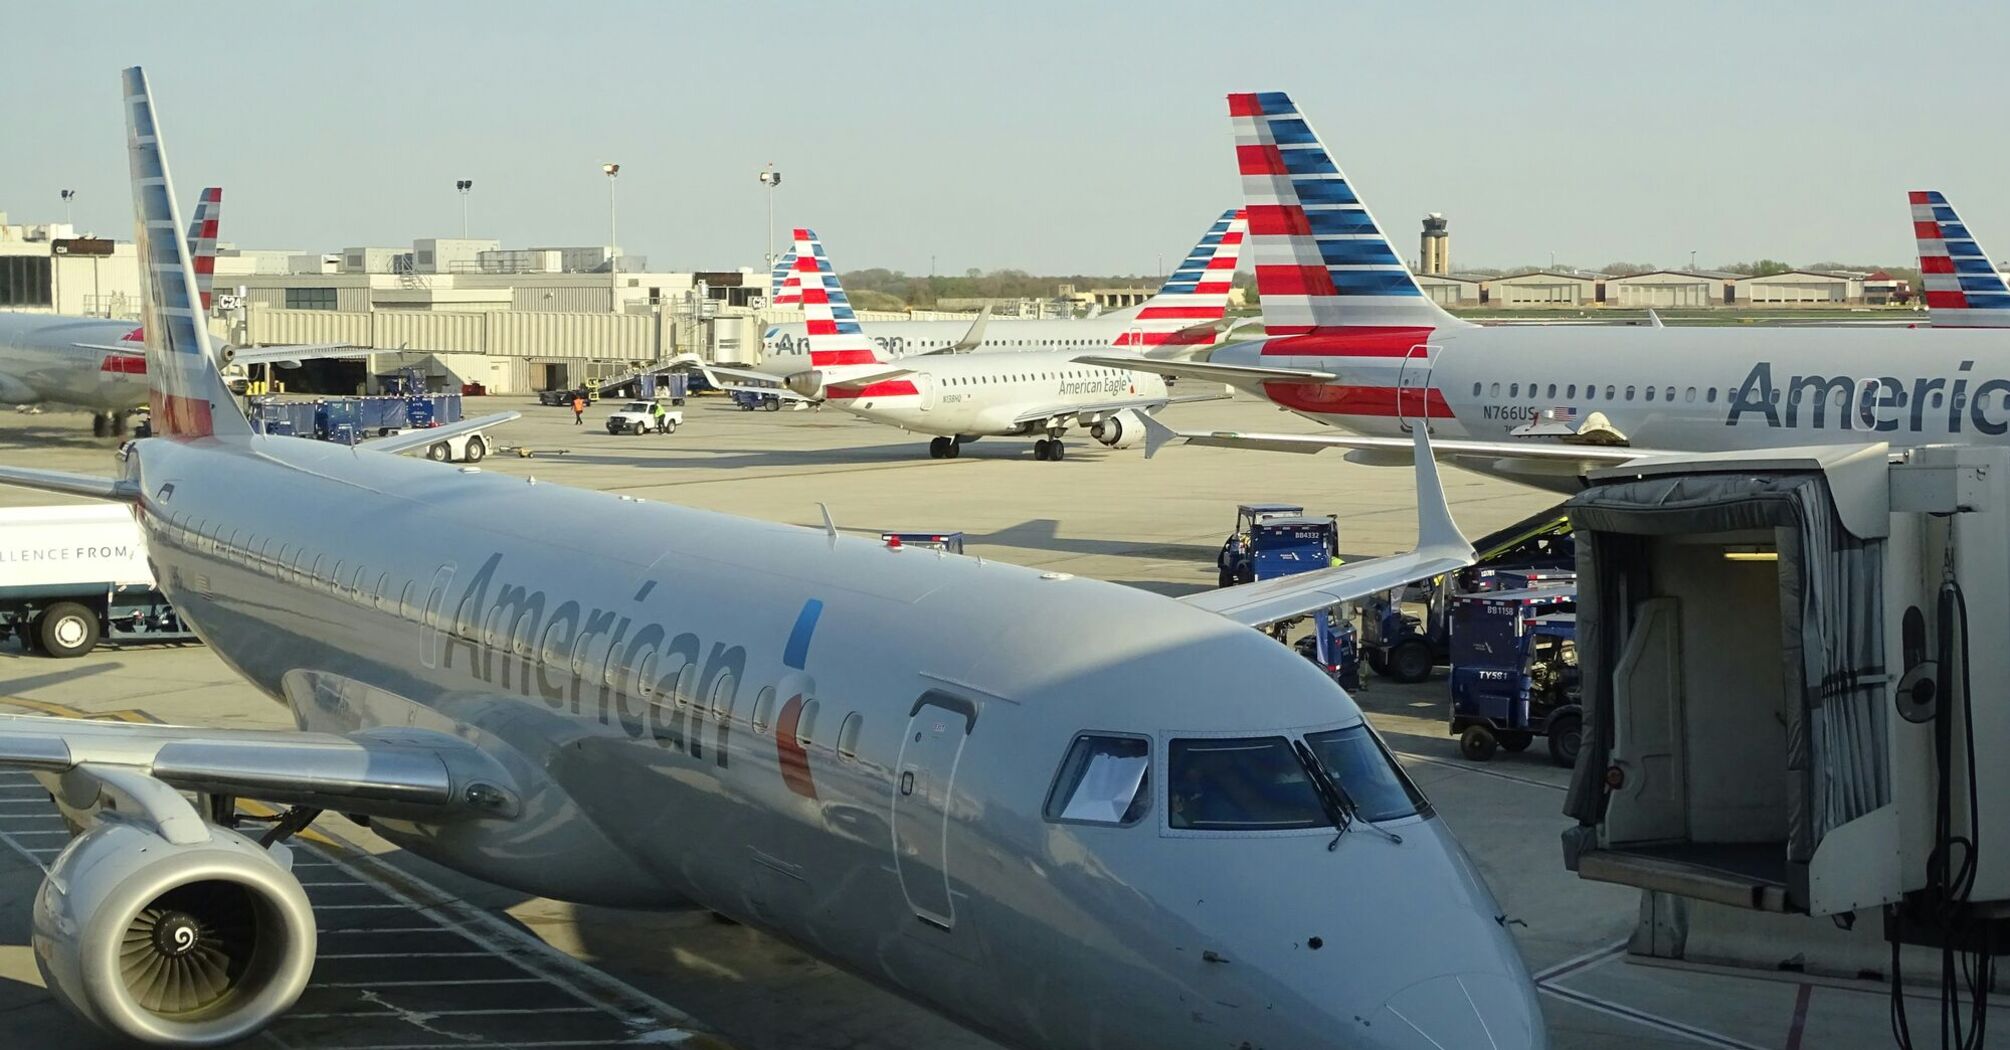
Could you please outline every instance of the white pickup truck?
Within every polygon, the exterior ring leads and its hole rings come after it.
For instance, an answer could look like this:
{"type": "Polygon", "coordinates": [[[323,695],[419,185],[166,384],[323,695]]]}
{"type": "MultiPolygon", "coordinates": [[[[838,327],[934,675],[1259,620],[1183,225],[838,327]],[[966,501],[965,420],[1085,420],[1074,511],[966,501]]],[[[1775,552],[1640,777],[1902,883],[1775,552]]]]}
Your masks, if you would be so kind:
{"type": "Polygon", "coordinates": [[[0,640],[12,632],[27,648],[58,657],[79,657],[103,641],[182,641],[195,639],[159,591],[148,564],[143,536],[127,507],[104,505],[70,505],[0,509],[0,640]]]}
{"type": "Polygon", "coordinates": [[[607,418],[605,425],[610,434],[628,433],[639,434],[653,432],[674,433],[683,420],[683,411],[646,400],[635,400],[626,403],[607,418]]]}

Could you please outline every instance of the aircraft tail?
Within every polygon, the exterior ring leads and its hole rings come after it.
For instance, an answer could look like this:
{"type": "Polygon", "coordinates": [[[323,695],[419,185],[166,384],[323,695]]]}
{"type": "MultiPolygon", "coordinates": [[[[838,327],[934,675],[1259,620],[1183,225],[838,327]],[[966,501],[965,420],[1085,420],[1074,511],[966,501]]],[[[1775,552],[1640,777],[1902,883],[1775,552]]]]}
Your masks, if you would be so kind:
{"type": "Polygon", "coordinates": [[[800,305],[804,311],[810,364],[814,367],[878,363],[886,363],[875,344],[866,338],[818,238],[812,229],[796,228],[794,232],[794,276],[799,283],[800,305]]]}
{"type": "Polygon", "coordinates": [[[1252,254],[1265,323],[1271,335],[1295,335],[1336,328],[1439,328],[1468,326],[1427,297],[1321,141],[1284,92],[1229,94],[1228,103],[1247,209],[1252,254]]]}
{"type": "Polygon", "coordinates": [[[222,191],[220,187],[210,187],[203,190],[188,229],[187,241],[189,254],[194,267],[200,304],[205,316],[210,312],[211,305],[222,191]]]}
{"type": "Polygon", "coordinates": [[[148,82],[140,66],[125,69],[122,78],[135,223],[135,244],[142,268],[142,316],[154,434],[184,438],[252,434],[251,427],[237,407],[217,369],[197,291],[197,279],[178,210],[148,82]]]}
{"type": "Polygon", "coordinates": [[[771,276],[770,306],[801,305],[800,281],[794,272],[794,263],[797,253],[793,249],[776,259],[771,276]]]}
{"type": "Polygon", "coordinates": [[[1114,346],[1154,346],[1212,341],[1212,331],[1204,327],[1207,323],[1221,321],[1225,315],[1247,228],[1243,209],[1232,209],[1222,213],[1153,297],[1134,310],[1129,328],[1114,340],[1114,346]]]}
{"type": "Polygon", "coordinates": [[[2010,327],[2010,284],[1995,268],[1941,191],[1914,191],[1909,194],[1920,261],[1922,290],[1933,327],[2010,327]]]}

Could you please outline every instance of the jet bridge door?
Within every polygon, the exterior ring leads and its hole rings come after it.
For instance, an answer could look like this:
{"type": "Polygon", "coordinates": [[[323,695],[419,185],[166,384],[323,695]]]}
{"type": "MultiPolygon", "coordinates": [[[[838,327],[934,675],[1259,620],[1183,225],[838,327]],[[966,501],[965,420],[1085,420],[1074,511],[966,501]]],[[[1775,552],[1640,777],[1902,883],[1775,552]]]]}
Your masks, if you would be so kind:
{"type": "Polygon", "coordinates": [[[899,756],[892,806],[893,843],[897,872],[907,902],[918,919],[947,931],[955,926],[954,904],[950,894],[947,844],[955,775],[962,751],[976,720],[976,707],[966,699],[930,692],[915,702],[899,756]]]}
{"type": "Polygon", "coordinates": [[[1675,597],[1655,597],[1639,604],[1630,633],[1626,635],[1613,673],[1614,717],[1611,762],[1626,772],[1625,784],[1613,794],[1605,824],[1606,845],[1681,839],[1687,834],[1686,766],[1682,714],[1680,607],[1675,597]]]}

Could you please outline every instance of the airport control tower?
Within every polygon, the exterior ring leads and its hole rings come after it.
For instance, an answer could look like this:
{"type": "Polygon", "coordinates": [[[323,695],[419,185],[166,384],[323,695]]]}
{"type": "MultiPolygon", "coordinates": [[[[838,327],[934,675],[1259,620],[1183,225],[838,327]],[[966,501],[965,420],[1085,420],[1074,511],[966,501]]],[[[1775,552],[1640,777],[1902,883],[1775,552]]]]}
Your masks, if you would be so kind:
{"type": "Polygon", "coordinates": [[[1444,275],[1449,273],[1449,244],[1448,221],[1442,214],[1433,212],[1426,215],[1423,220],[1423,230],[1421,236],[1419,273],[1429,275],[1444,275]]]}

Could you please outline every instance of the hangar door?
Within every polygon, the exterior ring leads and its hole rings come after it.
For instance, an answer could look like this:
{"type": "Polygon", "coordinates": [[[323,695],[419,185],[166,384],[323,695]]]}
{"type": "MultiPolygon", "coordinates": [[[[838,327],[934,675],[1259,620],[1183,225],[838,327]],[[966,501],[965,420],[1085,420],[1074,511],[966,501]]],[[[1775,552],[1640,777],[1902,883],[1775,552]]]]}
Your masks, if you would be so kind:
{"type": "Polygon", "coordinates": [[[954,908],[948,885],[949,872],[948,839],[955,774],[962,750],[976,719],[976,706],[963,698],[932,692],[916,700],[901,748],[892,809],[893,845],[898,876],[907,901],[917,918],[946,930],[954,927],[954,908]]]}

